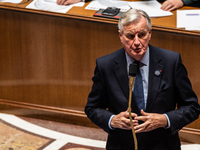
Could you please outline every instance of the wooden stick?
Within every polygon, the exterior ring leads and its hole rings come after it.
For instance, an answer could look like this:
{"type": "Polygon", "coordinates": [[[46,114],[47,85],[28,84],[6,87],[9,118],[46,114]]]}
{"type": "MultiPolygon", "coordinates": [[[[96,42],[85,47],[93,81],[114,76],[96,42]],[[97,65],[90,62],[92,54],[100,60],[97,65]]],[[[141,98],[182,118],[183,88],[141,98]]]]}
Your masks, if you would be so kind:
{"type": "Polygon", "coordinates": [[[132,129],[133,139],[134,137],[135,150],[138,150],[137,138],[135,133],[134,126],[132,121],[131,108],[132,95],[132,91],[135,79],[135,77],[129,76],[129,103],[128,108],[129,112],[129,116],[132,129]]]}

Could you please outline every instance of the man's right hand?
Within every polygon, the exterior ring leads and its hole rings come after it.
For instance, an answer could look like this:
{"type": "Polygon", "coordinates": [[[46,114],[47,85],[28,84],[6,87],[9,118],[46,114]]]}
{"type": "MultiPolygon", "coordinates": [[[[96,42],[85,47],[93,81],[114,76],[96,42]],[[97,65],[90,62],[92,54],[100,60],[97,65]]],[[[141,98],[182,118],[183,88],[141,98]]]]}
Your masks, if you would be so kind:
{"type": "MultiPolygon", "coordinates": [[[[112,128],[118,128],[128,130],[132,129],[131,128],[130,120],[129,118],[129,114],[128,110],[123,112],[122,112],[114,116],[111,121],[111,124],[110,124],[112,128]]],[[[138,125],[138,120],[134,120],[134,116],[135,117],[138,115],[134,113],[131,113],[133,120],[133,125],[136,126],[138,125]]]]}

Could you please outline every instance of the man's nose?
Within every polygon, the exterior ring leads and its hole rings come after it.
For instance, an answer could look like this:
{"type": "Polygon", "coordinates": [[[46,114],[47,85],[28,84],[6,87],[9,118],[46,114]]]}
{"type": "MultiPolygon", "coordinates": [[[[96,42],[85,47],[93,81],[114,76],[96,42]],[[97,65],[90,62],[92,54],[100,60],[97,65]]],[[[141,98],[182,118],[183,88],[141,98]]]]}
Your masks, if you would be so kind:
{"type": "Polygon", "coordinates": [[[134,40],[133,38],[133,43],[131,43],[135,45],[133,46],[139,46],[140,44],[140,40],[138,36],[135,36],[134,40]]]}

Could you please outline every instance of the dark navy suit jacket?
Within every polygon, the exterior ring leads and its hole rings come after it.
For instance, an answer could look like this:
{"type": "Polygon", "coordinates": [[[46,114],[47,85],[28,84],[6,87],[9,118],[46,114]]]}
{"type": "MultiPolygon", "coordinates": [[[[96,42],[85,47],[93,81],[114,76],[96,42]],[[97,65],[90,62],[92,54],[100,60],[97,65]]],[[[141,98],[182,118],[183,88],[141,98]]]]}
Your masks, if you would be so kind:
{"type": "MultiPolygon", "coordinates": [[[[192,87],[187,75],[187,72],[181,60],[180,54],[149,45],[150,58],[149,69],[149,79],[146,112],[152,113],[167,114],[171,124],[169,129],[161,128],[148,132],[137,134],[138,144],[139,150],[180,150],[180,141],[178,135],[178,131],[183,127],[198,118],[199,114],[199,106],[197,97],[192,89],[192,87]],[[155,73],[155,71],[161,71],[160,75],[155,73]]],[[[96,66],[94,76],[92,79],[93,83],[92,89],[88,97],[88,101],[85,108],[85,112],[89,119],[108,133],[107,145],[106,149],[131,150],[135,149],[131,130],[114,129],[114,130],[109,129],[108,124],[111,115],[118,114],[123,111],[126,111],[128,107],[129,87],[129,83],[127,71],[127,63],[124,50],[123,48],[113,53],[102,57],[96,60],[96,66]]],[[[132,110],[139,115],[140,113],[135,101],[133,99],[132,104],[132,110]]]]}

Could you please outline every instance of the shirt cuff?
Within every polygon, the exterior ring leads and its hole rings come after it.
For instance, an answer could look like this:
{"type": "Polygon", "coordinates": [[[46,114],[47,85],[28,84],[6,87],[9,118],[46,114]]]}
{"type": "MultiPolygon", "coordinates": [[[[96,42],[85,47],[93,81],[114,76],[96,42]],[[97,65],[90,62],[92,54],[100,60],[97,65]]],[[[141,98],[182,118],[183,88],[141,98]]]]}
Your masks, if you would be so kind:
{"type": "Polygon", "coordinates": [[[164,114],[166,117],[167,118],[168,126],[166,127],[167,129],[171,127],[170,121],[168,115],[166,114],[164,114]]]}
{"type": "Polygon", "coordinates": [[[111,121],[115,115],[112,115],[109,120],[108,125],[111,130],[115,130],[111,127],[111,121]]]}

